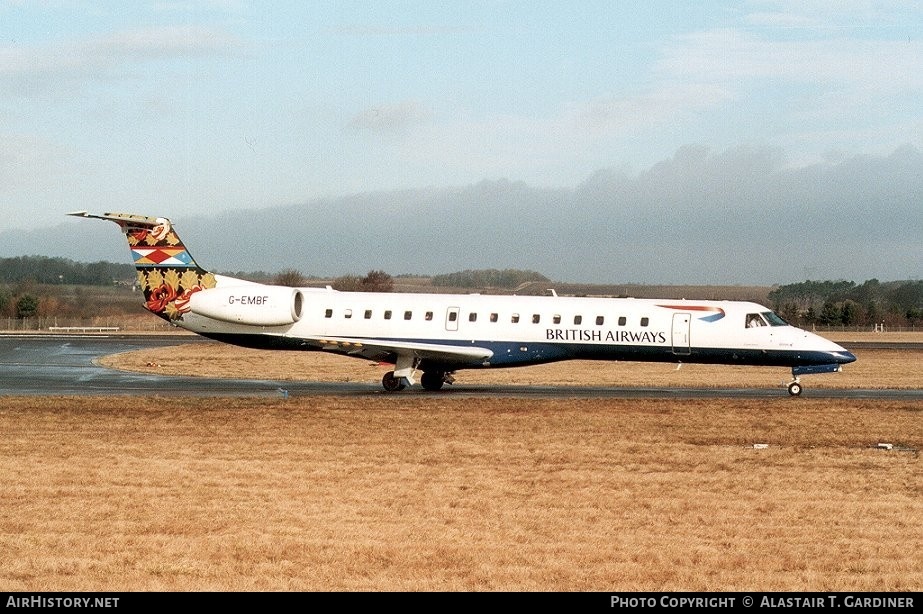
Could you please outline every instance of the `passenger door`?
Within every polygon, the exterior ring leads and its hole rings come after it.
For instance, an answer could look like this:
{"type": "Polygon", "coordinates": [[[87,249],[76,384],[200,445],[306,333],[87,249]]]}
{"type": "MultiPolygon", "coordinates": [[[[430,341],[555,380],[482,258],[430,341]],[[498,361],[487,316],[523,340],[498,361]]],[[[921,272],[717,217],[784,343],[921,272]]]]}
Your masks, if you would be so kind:
{"type": "Polygon", "coordinates": [[[672,328],[672,333],[673,355],[689,355],[691,351],[690,326],[691,322],[691,315],[687,313],[677,313],[673,315],[672,328]]]}

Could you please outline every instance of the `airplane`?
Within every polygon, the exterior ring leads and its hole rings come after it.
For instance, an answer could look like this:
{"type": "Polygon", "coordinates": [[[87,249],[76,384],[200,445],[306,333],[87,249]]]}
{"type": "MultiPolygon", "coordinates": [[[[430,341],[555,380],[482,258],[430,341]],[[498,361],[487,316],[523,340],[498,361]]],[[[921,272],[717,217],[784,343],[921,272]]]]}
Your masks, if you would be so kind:
{"type": "Polygon", "coordinates": [[[617,298],[540,296],[340,292],[331,288],[291,287],[261,284],[208,272],[195,262],[168,219],[124,213],[91,214],[81,210],[68,215],[112,221],[120,227],[128,241],[147,310],[175,325],[211,339],[249,348],[330,352],[394,365],[382,378],[383,389],[393,393],[419,381],[423,389],[433,392],[454,381],[459,370],[524,366],[575,359],[790,367],[793,380],[786,385],[790,396],[802,394],[801,375],[837,372],[857,357],[836,343],[788,324],[773,311],[754,302],[617,298]]]}

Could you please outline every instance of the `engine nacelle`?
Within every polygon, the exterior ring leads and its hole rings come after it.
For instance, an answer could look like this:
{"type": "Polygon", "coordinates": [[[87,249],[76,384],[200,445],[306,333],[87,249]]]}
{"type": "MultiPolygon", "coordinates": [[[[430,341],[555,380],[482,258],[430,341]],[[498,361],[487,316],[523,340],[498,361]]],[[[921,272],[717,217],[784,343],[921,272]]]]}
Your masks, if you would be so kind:
{"type": "Polygon", "coordinates": [[[291,324],[301,319],[305,299],[299,290],[286,287],[262,285],[247,285],[245,286],[221,287],[202,290],[192,294],[189,299],[189,312],[225,322],[259,326],[275,326],[291,324]]]}

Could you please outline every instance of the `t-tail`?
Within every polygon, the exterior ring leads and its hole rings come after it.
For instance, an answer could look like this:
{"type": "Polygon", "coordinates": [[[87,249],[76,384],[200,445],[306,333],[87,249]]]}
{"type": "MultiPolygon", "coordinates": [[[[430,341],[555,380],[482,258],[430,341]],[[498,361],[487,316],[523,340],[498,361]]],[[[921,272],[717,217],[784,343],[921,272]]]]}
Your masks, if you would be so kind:
{"type": "Polygon", "coordinates": [[[217,282],[215,275],[199,267],[185,247],[168,219],[121,213],[108,213],[97,215],[82,211],[68,214],[80,217],[108,220],[117,224],[126,236],[137,272],[138,282],[144,294],[145,306],[151,312],[169,321],[180,319],[189,309],[189,300],[192,295],[201,290],[215,287],[217,282]]]}

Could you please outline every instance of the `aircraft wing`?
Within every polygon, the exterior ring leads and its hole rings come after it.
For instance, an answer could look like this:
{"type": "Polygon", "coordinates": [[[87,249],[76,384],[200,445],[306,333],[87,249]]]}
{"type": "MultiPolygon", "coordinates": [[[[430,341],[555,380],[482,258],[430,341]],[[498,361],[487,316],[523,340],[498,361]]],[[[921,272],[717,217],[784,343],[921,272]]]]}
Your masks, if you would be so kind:
{"type": "Polygon", "coordinates": [[[379,361],[396,362],[397,357],[405,357],[432,360],[449,366],[482,364],[493,356],[493,350],[476,346],[462,346],[368,338],[330,337],[309,337],[304,340],[317,346],[321,349],[379,361]]]}

